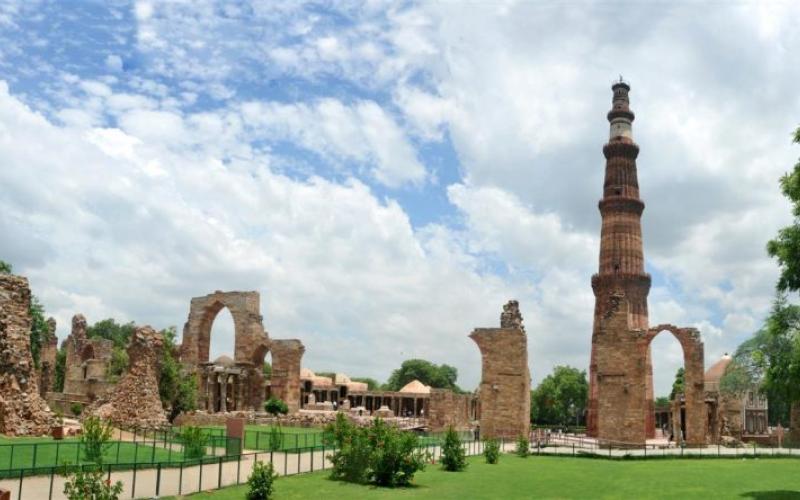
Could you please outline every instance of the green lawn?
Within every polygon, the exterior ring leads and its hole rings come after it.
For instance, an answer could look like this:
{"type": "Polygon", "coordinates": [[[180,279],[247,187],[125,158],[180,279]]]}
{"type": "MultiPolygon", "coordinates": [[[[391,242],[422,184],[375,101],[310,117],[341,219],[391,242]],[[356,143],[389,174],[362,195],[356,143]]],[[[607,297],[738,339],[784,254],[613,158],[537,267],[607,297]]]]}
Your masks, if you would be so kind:
{"type": "MultiPolygon", "coordinates": [[[[428,466],[426,471],[417,475],[413,487],[394,490],[349,484],[328,480],[328,471],[280,478],[275,483],[276,499],[324,498],[328,500],[361,498],[374,499],[397,498],[470,499],[575,498],[631,498],[714,499],[719,498],[800,499],[800,461],[793,459],[671,459],[611,461],[613,460],[549,457],[531,457],[523,459],[510,455],[502,455],[498,465],[486,465],[481,457],[471,457],[466,472],[456,473],[443,472],[438,466],[428,466]]],[[[192,496],[191,499],[238,500],[245,498],[246,485],[192,496]]]]}
{"type": "MultiPolygon", "coordinates": [[[[4,471],[11,469],[50,467],[57,465],[83,463],[79,438],[68,438],[61,441],[55,441],[51,438],[1,438],[0,443],[0,477],[4,475],[4,471]]],[[[153,461],[181,460],[183,454],[179,451],[166,449],[161,445],[154,448],[152,444],[114,441],[106,450],[104,454],[104,463],[111,464],[151,463],[153,461]]]]}

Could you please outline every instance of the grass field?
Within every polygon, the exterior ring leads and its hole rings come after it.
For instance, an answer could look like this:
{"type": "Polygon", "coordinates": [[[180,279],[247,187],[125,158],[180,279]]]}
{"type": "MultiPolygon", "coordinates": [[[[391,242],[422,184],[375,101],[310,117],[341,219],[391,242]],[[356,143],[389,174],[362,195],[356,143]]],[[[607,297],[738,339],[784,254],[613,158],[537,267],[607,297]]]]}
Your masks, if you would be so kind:
{"type": "MultiPolygon", "coordinates": [[[[387,489],[349,484],[328,480],[329,472],[323,472],[280,478],[275,482],[276,499],[324,498],[328,500],[361,498],[370,499],[404,498],[459,499],[587,498],[626,499],[663,498],[677,499],[696,498],[708,499],[727,498],[780,499],[800,499],[800,461],[793,459],[683,459],[614,461],[610,460],[550,457],[531,457],[523,459],[510,455],[502,455],[498,465],[486,465],[481,457],[470,457],[468,470],[460,473],[443,472],[438,466],[431,466],[415,477],[414,486],[407,488],[387,489]]],[[[235,500],[245,499],[246,485],[187,497],[192,499],[235,500]]]]}
{"type": "MultiPolygon", "coordinates": [[[[83,463],[79,438],[67,438],[61,441],[55,441],[51,438],[0,438],[0,477],[6,470],[39,467],[51,467],[57,465],[83,463]]],[[[117,442],[111,443],[104,455],[104,464],[116,464],[147,463],[172,460],[179,460],[183,457],[180,451],[166,449],[160,446],[153,447],[152,444],[143,443],[117,442]]]]}

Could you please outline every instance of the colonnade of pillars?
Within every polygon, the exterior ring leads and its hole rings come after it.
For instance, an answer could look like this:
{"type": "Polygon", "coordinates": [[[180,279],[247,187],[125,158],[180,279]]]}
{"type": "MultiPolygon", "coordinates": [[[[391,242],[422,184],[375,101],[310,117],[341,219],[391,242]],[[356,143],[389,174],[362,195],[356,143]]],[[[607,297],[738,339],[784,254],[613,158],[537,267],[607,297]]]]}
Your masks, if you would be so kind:
{"type": "MultiPolygon", "coordinates": [[[[315,389],[311,391],[317,403],[329,401],[341,404],[343,399],[349,400],[351,408],[364,407],[369,414],[384,406],[388,407],[396,416],[420,418],[428,415],[429,403],[429,397],[411,396],[405,396],[393,394],[352,394],[340,399],[339,390],[323,390],[315,389]]],[[[308,393],[304,392],[302,399],[304,407],[308,402],[308,393]]]]}

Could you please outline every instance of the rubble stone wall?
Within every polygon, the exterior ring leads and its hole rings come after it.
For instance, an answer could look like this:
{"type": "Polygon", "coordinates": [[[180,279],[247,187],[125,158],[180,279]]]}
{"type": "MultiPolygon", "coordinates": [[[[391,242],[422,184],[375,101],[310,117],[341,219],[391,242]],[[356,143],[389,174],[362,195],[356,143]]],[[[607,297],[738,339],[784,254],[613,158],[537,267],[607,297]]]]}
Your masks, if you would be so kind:
{"type": "Polygon", "coordinates": [[[131,339],[127,352],[129,357],[129,367],[113,391],[109,392],[95,403],[88,413],[92,413],[120,425],[144,428],[156,428],[168,423],[161,403],[158,386],[158,381],[160,370],[160,361],[164,344],[162,335],[148,326],[136,327],[131,339]]]}
{"type": "Polygon", "coordinates": [[[55,319],[51,317],[47,321],[48,328],[46,336],[42,341],[40,356],[39,389],[41,397],[46,397],[47,393],[54,390],[55,376],[55,369],[58,346],[58,341],[56,335],[56,323],[55,319]]]}
{"type": "Polygon", "coordinates": [[[282,400],[287,404],[290,414],[296,413],[300,409],[301,387],[300,373],[302,357],[305,351],[303,344],[297,339],[272,340],[270,347],[272,362],[272,370],[270,390],[271,395],[282,400]]]}
{"type": "Polygon", "coordinates": [[[53,420],[53,415],[40,395],[37,380],[38,376],[34,366],[30,345],[31,319],[29,311],[31,295],[27,279],[23,277],[1,273],[0,278],[0,434],[13,435],[44,435],[50,431],[53,420]]]}
{"type": "Polygon", "coordinates": [[[482,373],[479,391],[481,435],[488,437],[515,437],[519,435],[528,435],[530,430],[530,374],[528,366],[527,337],[522,322],[522,318],[516,301],[510,301],[505,307],[501,319],[501,328],[477,328],[469,336],[477,343],[482,355],[482,373]]]}

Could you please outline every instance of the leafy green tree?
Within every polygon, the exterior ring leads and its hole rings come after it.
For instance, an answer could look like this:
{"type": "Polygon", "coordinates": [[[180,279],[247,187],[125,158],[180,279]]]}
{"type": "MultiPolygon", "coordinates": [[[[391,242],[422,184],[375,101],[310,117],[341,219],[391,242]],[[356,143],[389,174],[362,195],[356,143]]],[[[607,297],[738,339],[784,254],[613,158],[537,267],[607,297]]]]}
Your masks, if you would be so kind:
{"type": "Polygon", "coordinates": [[[677,371],[675,377],[672,387],[670,395],[670,400],[674,400],[676,395],[684,393],[685,377],[685,371],[684,367],[680,367],[677,371]]]}
{"type": "Polygon", "coordinates": [[[517,456],[524,458],[530,455],[530,443],[527,437],[521,434],[517,437],[515,452],[517,456]]]}
{"type": "Polygon", "coordinates": [[[282,400],[278,398],[274,397],[270,397],[268,401],[265,402],[264,407],[265,411],[271,415],[276,416],[280,414],[284,415],[288,413],[288,407],[286,403],[282,400]]]}
{"type": "Polygon", "coordinates": [[[64,388],[66,364],[66,349],[62,347],[57,350],[56,355],[56,359],[54,373],[54,392],[63,392],[64,388]]]}
{"type": "Polygon", "coordinates": [[[161,368],[159,378],[159,392],[163,407],[169,411],[169,417],[170,421],[181,413],[196,409],[197,381],[195,375],[185,374],[179,359],[179,353],[176,341],[176,330],[174,326],[161,331],[164,339],[164,347],[161,360],[161,368]]]}
{"type": "Polygon", "coordinates": [[[465,451],[462,445],[460,437],[453,427],[449,426],[446,432],[444,442],[442,446],[441,463],[445,471],[462,471],[467,467],[465,451]]]}
{"type": "Polygon", "coordinates": [[[11,274],[13,270],[12,265],[2,260],[0,260],[0,273],[9,274],[11,274]]]}
{"type": "Polygon", "coordinates": [[[665,396],[661,396],[656,398],[655,402],[655,406],[658,407],[666,407],[670,405],[670,399],[665,396]]]}
{"type": "Polygon", "coordinates": [[[88,338],[100,338],[110,340],[114,343],[114,347],[122,350],[126,350],[132,336],[136,327],[133,322],[122,324],[117,323],[113,318],[108,318],[97,322],[92,325],[87,327],[86,333],[88,338]]]}
{"type": "Polygon", "coordinates": [[[63,492],[68,500],[118,500],[123,491],[123,484],[120,480],[114,483],[106,479],[106,474],[102,469],[86,470],[80,468],[66,478],[63,492]]]}
{"type": "Polygon", "coordinates": [[[424,384],[434,388],[450,389],[456,392],[461,392],[461,389],[456,385],[457,375],[457,369],[446,364],[438,365],[426,360],[418,359],[411,359],[403,362],[400,368],[393,371],[386,385],[386,389],[390,391],[397,391],[410,382],[416,379],[424,384]]]}
{"type": "Polygon", "coordinates": [[[375,390],[381,387],[381,384],[376,380],[372,378],[368,377],[351,377],[351,381],[357,382],[366,383],[369,390],[375,390]]]}
{"type": "MultiPolygon", "coordinates": [[[[790,201],[793,205],[792,212],[794,219],[791,225],[781,229],[776,238],[768,242],[767,251],[770,256],[778,260],[781,272],[777,285],[778,290],[783,292],[790,291],[800,291],[800,161],[798,161],[791,172],[784,175],[780,180],[781,191],[790,201]]],[[[800,145],[800,127],[793,133],[793,142],[800,145]]]]}
{"type": "Polygon", "coordinates": [[[272,366],[270,362],[264,362],[264,364],[262,368],[263,375],[265,380],[270,380],[272,375],[272,366]]]}
{"type": "Polygon", "coordinates": [[[488,438],[484,440],[484,447],[483,454],[486,460],[486,464],[497,464],[499,460],[500,452],[500,445],[499,441],[495,438],[488,438]]]}
{"type": "Polygon", "coordinates": [[[180,441],[183,447],[183,453],[184,457],[190,460],[203,458],[206,453],[206,444],[208,439],[202,428],[195,426],[185,426],[181,428],[179,436],[180,441]]]}
{"type": "Polygon", "coordinates": [[[551,374],[546,377],[531,394],[531,413],[532,421],[541,424],[548,424],[567,425],[574,424],[583,414],[586,407],[588,395],[588,383],[585,371],[581,371],[576,368],[568,366],[556,366],[551,374]]]}
{"type": "Polygon", "coordinates": [[[30,335],[31,351],[35,367],[40,368],[40,356],[42,344],[48,333],[48,325],[45,316],[45,312],[44,308],[36,296],[32,296],[29,310],[31,317],[31,331],[30,335]]]}

